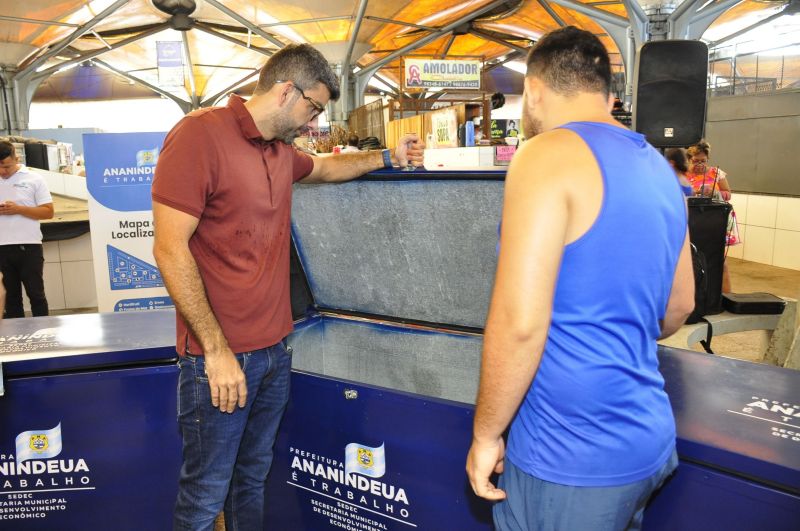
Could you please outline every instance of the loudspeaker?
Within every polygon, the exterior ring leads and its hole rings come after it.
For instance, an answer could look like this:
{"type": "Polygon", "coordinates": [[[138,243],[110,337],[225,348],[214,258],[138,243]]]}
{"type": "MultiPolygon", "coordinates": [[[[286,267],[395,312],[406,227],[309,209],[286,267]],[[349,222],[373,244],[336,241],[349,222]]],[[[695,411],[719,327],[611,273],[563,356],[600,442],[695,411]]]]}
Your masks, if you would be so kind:
{"type": "Polygon", "coordinates": [[[706,102],[708,59],[708,46],[701,41],[685,40],[650,41],[641,46],[636,58],[633,106],[633,128],[646,136],[647,140],[655,147],[686,147],[696,143],[702,138],[706,112],[706,102]]]}

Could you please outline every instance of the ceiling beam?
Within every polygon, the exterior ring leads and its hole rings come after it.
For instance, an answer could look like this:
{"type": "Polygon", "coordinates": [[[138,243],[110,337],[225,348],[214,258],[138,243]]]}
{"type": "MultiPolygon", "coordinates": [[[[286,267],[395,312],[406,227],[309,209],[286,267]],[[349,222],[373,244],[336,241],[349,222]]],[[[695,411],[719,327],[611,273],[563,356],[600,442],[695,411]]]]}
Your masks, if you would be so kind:
{"type": "Polygon", "coordinates": [[[414,42],[371,64],[366,66],[358,73],[359,77],[369,76],[386,64],[439,38],[449,33],[460,26],[471,21],[492,10],[506,3],[506,0],[495,0],[462,17],[434,32],[414,42]]]}
{"type": "Polygon", "coordinates": [[[0,20],[10,21],[52,26],[59,26],[76,28],[80,26],[78,24],[61,22],[57,21],[50,21],[35,19],[2,15],[0,15],[0,20]]]}
{"type": "MultiPolygon", "coordinates": [[[[46,77],[59,70],[66,67],[98,56],[109,51],[120,48],[144,38],[162,31],[169,28],[169,23],[163,23],[152,27],[147,30],[116,43],[112,44],[110,48],[102,48],[95,50],[84,52],[76,57],[60,63],[40,72],[37,72],[30,76],[32,80],[46,77]]],[[[15,77],[20,76],[18,73],[15,77]]]]}
{"type": "Polygon", "coordinates": [[[537,0],[540,5],[557,24],[561,27],[565,27],[568,25],[564,21],[555,11],[546,0],[537,0]]]}
{"type": "Polygon", "coordinates": [[[686,25],[686,33],[685,38],[692,39],[699,39],[712,23],[725,12],[743,1],[744,0],[720,0],[720,1],[709,5],[693,13],[686,25]]]}
{"type": "Polygon", "coordinates": [[[597,21],[601,21],[623,28],[627,28],[630,22],[626,18],[592,6],[581,2],[577,0],[550,0],[551,2],[573,10],[590,17],[597,21]]]}
{"type": "MultiPolygon", "coordinates": [[[[527,53],[527,48],[511,43],[503,39],[496,37],[489,33],[485,31],[475,28],[470,29],[470,33],[481,38],[501,45],[509,48],[515,51],[522,53],[527,53]]],[[[525,38],[520,37],[521,40],[525,38]]]]}
{"type": "Polygon", "coordinates": [[[127,4],[130,0],[117,0],[93,18],[79,27],[65,39],[56,44],[47,50],[44,54],[40,56],[15,75],[15,77],[23,77],[35,72],[37,68],[66,48],[75,41],[87,33],[91,31],[93,27],[112,14],[119,8],[127,4]]]}
{"type": "Polygon", "coordinates": [[[218,31],[203,23],[198,21],[195,24],[193,28],[213,36],[240,46],[257,52],[267,56],[273,55],[273,51],[263,48],[251,45],[245,42],[218,31]]]}
{"type": "Polygon", "coordinates": [[[250,22],[240,15],[216,0],[204,0],[204,2],[214,7],[253,32],[270,42],[279,48],[283,48],[284,44],[272,35],[266,32],[258,26],[250,22]]]}
{"type": "Polygon", "coordinates": [[[350,15],[345,15],[343,16],[335,16],[306,19],[297,20],[282,22],[278,22],[263,24],[259,24],[258,27],[264,28],[268,27],[296,25],[301,24],[323,22],[327,21],[348,20],[352,20],[353,17],[350,15]]]}
{"type": "Polygon", "coordinates": [[[429,26],[421,25],[403,21],[374,16],[367,16],[364,18],[371,20],[384,23],[398,25],[420,29],[428,31],[436,31],[440,29],[438,28],[429,26]]]}
{"type": "Polygon", "coordinates": [[[440,54],[442,58],[446,57],[455,40],[458,36],[452,33],[448,40],[445,44],[444,48],[441,54],[440,54]]]}
{"type": "Polygon", "coordinates": [[[96,32],[92,29],[91,34],[96,38],[104,45],[109,49],[111,49],[111,45],[102,37],[96,32]]]}
{"type": "MultiPolygon", "coordinates": [[[[395,97],[399,96],[400,92],[399,87],[396,89],[393,88],[391,83],[385,78],[376,73],[373,77],[374,77],[379,81],[388,87],[392,93],[395,97]]],[[[372,87],[378,90],[381,90],[376,87],[372,87]]]]}
{"type": "Polygon", "coordinates": [[[514,51],[513,51],[509,54],[508,54],[504,60],[484,66],[483,72],[488,72],[511,61],[518,60],[524,57],[524,54],[514,51]]]}
{"type": "Polygon", "coordinates": [[[785,15],[785,9],[770,16],[722,38],[712,43],[709,43],[709,49],[716,47],[724,43],[734,39],[756,28],[773,21],[785,15]]]}
{"type": "Polygon", "coordinates": [[[347,51],[343,65],[343,67],[349,70],[353,52],[357,39],[361,24],[364,18],[368,2],[368,0],[360,0],[359,6],[358,10],[349,41],[347,51]]]}
{"type": "Polygon", "coordinates": [[[368,0],[360,0],[355,22],[353,24],[346,54],[342,64],[340,84],[341,110],[342,115],[341,120],[347,119],[351,106],[356,107],[355,103],[350,90],[350,75],[352,71],[351,63],[353,51],[355,46],[368,3],[368,0]]]}
{"type": "Polygon", "coordinates": [[[711,4],[702,9],[697,11],[692,19],[692,23],[700,22],[709,19],[713,20],[729,9],[742,2],[744,0],[721,0],[721,1],[711,4]]]}
{"type": "Polygon", "coordinates": [[[184,53],[186,57],[188,69],[192,109],[196,109],[199,108],[199,102],[193,64],[190,51],[187,32],[183,31],[181,34],[184,53]]]}
{"type": "Polygon", "coordinates": [[[260,70],[255,70],[234,83],[230,85],[224,89],[204,100],[200,103],[200,107],[206,107],[214,104],[222,97],[228,93],[232,91],[238,87],[244,84],[251,78],[259,74],[260,70]]]}
{"type": "Polygon", "coordinates": [[[637,0],[623,0],[622,2],[626,10],[628,17],[632,24],[636,24],[638,28],[644,29],[649,22],[649,18],[642,7],[637,0]]]}
{"type": "Polygon", "coordinates": [[[118,69],[103,61],[98,59],[93,59],[92,62],[118,75],[143,86],[162,96],[172,100],[180,106],[184,113],[188,113],[191,109],[191,103],[184,100],[167,91],[129,73],[118,69]]]}

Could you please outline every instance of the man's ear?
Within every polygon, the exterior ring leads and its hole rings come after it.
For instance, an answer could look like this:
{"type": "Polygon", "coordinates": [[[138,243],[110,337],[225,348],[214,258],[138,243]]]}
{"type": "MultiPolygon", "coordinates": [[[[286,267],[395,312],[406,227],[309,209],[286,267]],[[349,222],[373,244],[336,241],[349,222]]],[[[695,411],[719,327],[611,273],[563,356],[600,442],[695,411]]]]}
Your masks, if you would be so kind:
{"type": "Polygon", "coordinates": [[[527,96],[528,104],[529,105],[537,106],[541,102],[543,86],[542,81],[535,77],[531,76],[526,76],[524,80],[524,89],[527,96]]]}
{"type": "Polygon", "coordinates": [[[280,89],[277,96],[278,98],[278,103],[279,107],[282,107],[288,103],[291,103],[292,93],[294,91],[293,86],[289,83],[283,83],[279,85],[275,85],[275,87],[279,87],[280,89]]]}

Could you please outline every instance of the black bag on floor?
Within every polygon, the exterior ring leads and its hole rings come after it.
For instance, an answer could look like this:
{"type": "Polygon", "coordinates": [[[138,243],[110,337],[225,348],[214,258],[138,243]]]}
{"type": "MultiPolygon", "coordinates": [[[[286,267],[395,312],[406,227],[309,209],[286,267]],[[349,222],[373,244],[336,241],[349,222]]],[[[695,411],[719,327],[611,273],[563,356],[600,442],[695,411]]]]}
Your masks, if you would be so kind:
{"type": "Polygon", "coordinates": [[[706,310],[707,302],[707,289],[706,261],[704,256],[697,248],[694,244],[690,244],[695,286],[695,307],[693,311],[687,319],[685,324],[693,324],[702,320],[703,316],[707,314],[706,310]]]}
{"type": "Polygon", "coordinates": [[[733,293],[723,295],[723,305],[726,311],[737,314],[748,314],[777,315],[783,313],[786,303],[783,299],[774,295],[767,293],[756,292],[756,293],[735,294],[733,293]]]}

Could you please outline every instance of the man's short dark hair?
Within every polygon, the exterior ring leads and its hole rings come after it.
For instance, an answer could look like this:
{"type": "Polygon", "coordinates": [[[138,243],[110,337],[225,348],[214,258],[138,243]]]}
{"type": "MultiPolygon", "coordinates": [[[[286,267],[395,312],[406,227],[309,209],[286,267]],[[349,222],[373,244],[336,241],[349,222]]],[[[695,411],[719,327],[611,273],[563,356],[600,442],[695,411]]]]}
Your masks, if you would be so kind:
{"type": "Polygon", "coordinates": [[[11,156],[15,156],[16,152],[14,146],[10,142],[2,140],[4,141],[0,141],[0,160],[3,160],[11,156]]]}
{"type": "Polygon", "coordinates": [[[608,53],[601,41],[591,33],[572,26],[568,26],[549,33],[542,37],[530,51],[527,60],[527,75],[537,77],[558,93],[565,95],[572,95],[578,92],[597,92],[607,96],[611,90],[611,68],[608,53]]]}
{"type": "Polygon", "coordinates": [[[271,57],[261,70],[258,82],[254,92],[257,94],[269,91],[277,81],[291,81],[302,90],[312,89],[317,83],[323,84],[330,92],[331,100],[338,100],[340,93],[338,78],[323,55],[309,44],[295,44],[285,46],[271,57]]]}

